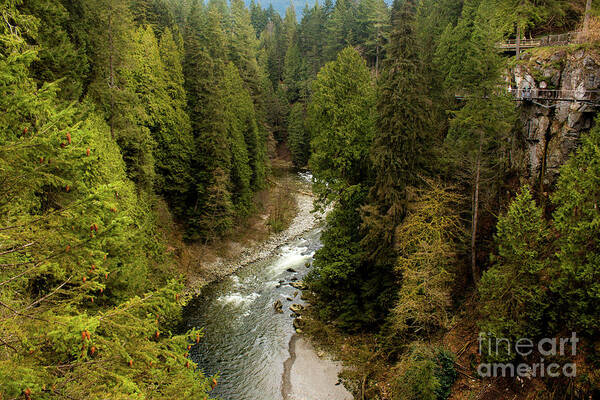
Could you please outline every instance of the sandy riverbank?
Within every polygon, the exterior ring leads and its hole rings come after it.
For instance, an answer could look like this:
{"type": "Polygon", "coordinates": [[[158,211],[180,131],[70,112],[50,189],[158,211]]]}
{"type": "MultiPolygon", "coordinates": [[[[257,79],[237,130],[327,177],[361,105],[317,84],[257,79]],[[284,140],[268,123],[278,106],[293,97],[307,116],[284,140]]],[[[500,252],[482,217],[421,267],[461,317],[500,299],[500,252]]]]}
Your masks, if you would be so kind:
{"type": "Polygon", "coordinates": [[[341,364],[328,358],[327,356],[319,357],[311,343],[298,335],[294,335],[289,343],[290,357],[285,363],[282,381],[282,396],[284,400],[350,400],[354,398],[338,380],[338,375],[342,368],[341,364]]]}

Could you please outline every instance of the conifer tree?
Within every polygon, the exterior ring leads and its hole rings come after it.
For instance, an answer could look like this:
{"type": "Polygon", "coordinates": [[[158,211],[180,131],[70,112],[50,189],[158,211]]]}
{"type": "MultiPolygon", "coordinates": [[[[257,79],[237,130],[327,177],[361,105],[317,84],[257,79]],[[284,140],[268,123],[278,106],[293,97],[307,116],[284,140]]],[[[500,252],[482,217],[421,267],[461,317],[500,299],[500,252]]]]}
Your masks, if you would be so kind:
{"type": "Polygon", "coordinates": [[[449,154],[454,154],[458,169],[465,172],[462,178],[472,196],[471,211],[471,273],[473,281],[477,282],[480,275],[478,261],[478,229],[484,205],[489,204],[502,177],[505,167],[503,144],[510,131],[514,118],[514,105],[506,93],[502,91],[501,71],[503,63],[494,46],[499,37],[499,31],[494,23],[493,11],[487,2],[480,4],[476,0],[465,4],[461,19],[455,29],[447,29],[442,38],[438,53],[438,57],[446,74],[446,84],[449,90],[460,91],[467,96],[464,106],[456,112],[450,123],[450,133],[447,139],[449,154]]]}
{"type": "Polygon", "coordinates": [[[300,51],[306,60],[308,76],[316,76],[322,66],[328,61],[325,54],[325,41],[322,39],[327,35],[326,28],[327,14],[317,1],[311,9],[307,4],[303,11],[303,15],[298,30],[298,43],[300,51]]]}
{"type": "Polygon", "coordinates": [[[383,316],[381,305],[388,293],[380,283],[386,277],[371,274],[363,268],[363,251],[360,241],[361,235],[357,228],[360,224],[360,208],[365,201],[369,183],[369,150],[375,131],[375,95],[370,73],[365,62],[353,48],[347,48],[338,54],[336,61],[328,63],[320,72],[313,86],[313,94],[308,110],[308,124],[310,131],[312,152],[309,163],[316,182],[314,189],[323,202],[337,202],[327,221],[327,228],[322,237],[324,247],[315,255],[315,266],[308,280],[311,288],[317,295],[322,318],[335,319],[346,329],[356,329],[365,324],[372,323],[383,316]]]}
{"type": "Polygon", "coordinates": [[[391,316],[391,321],[396,334],[406,338],[416,334],[420,337],[448,327],[450,320],[449,309],[452,305],[451,296],[451,287],[454,277],[454,262],[456,262],[458,244],[461,239],[462,228],[457,210],[459,196],[434,181],[427,181],[427,187],[418,192],[415,206],[397,229],[396,246],[399,256],[397,261],[396,270],[402,282],[398,292],[398,299],[391,316]]]}
{"type": "Polygon", "coordinates": [[[287,142],[292,156],[293,162],[296,167],[303,167],[307,165],[310,153],[310,139],[305,122],[305,107],[303,103],[299,102],[292,106],[288,122],[288,138],[287,142]]]}
{"type": "Polygon", "coordinates": [[[126,77],[133,69],[130,61],[133,56],[134,46],[130,39],[135,35],[134,23],[127,2],[120,0],[101,0],[93,3],[83,2],[86,21],[89,25],[90,37],[92,38],[91,53],[95,61],[92,70],[92,81],[88,89],[88,95],[102,112],[108,122],[112,137],[116,139],[123,152],[129,177],[135,181],[140,188],[149,191],[152,187],[155,177],[153,152],[154,142],[150,132],[142,123],[148,118],[138,96],[126,77]]]}
{"type": "Polygon", "coordinates": [[[191,179],[189,172],[193,140],[189,118],[186,112],[185,93],[183,87],[183,76],[180,53],[168,27],[163,34],[160,49],[152,28],[148,27],[139,28],[135,40],[137,46],[133,56],[136,67],[130,78],[135,91],[144,105],[148,120],[143,123],[151,132],[156,143],[156,161],[155,165],[157,174],[156,190],[164,194],[172,201],[183,196],[187,192],[191,179]],[[167,65],[163,58],[169,61],[167,65]]]}
{"type": "Polygon", "coordinates": [[[391,266],[395,257],[393,246],[395,229],[405,216],[410,198],[411,187],[418,187],[421,183],[419,175],[427,175],[432,161],[432,143],[430,117],[430,103],[427,98],[427,90],[424,84],[414,29],[416,6],[416,1],[408,0],[403,2],[395,1],[392,10],[392,24],[389,44],[386,51],[387,58],[378,87],[378,131],[370,153],[376,176],[369,205],[364,208],[364,227],[366,234],[363,244],[372,251],[372,260],[376,266],[391,266]]]}
{"type": "Polygon", "coordinates": [[[245,216],[248,214],[251,200],[251,180],[253,171],[249,163],[247,140],[256,150],[258,131],[254,117],[254,111],[251,99],[234,64],[230,63],[225,67],[222,97],[224,109],[224,117],[231,155],[231,189],[233,197],[233,203],[239,215],[245,216]]]}
{"type": "Polygon", "coordinates": [[[151,234],[150,209],[127,176],[120,151],[103,119],[83,107],[62,105],[57,96],[58,84],[50,83],[39,86],[28,73],[37,52],[19,35],[35,25],[35,19],[19,14],[11,2],[0,5],[0,12],[4,17],[0,23],[0,168],[3,172],[0,187],[0,265],[0,382],[0,396],[10,398],[98,398],[153,397],[165,399],[177,397],[183,386],[187,396],[204,397],[209,389],[208,381],[189,367],[194,365],[185,358],[186,346],[199,332],[178,335],[173,332],[182,308],[174,299],[183,286],[173,281],[163,283],[149,261],[159,262],[160,254],[151,234]]]}
{"type": "Polygon", "coordinates": [[[39,44],[38,57],[32,64],[32,72],[38,83],[57,81],[61,79],[59,85],[61,89],[59,93],[60,97],[68,101],[78,101],[84,90],[84,85],[89,73],[89,61],[87,56],[81,48],[77,48],[76,44],[67,31],[71,29],[70,23],[71,15],[60,2],[48,0],[26,0],[20,7],[23,13],[34,16],[39,20],[38,29],[29,32],[32,40],[39,44]]]}
{"type": "Polygon", "coordinates": [[[294,42],[288,49],[286,53],[283,80],[288,101],[292,104],[302,98],[305,99],[308,95],[306,86],[308,77],[306,76],[305,69],[305,64],[298,47],[294,42]]]}
{"type": "MultiPolygon", "coordinates": [[[[495,238],[498,252],[492,257],[494,264],[482,277],[479,290],[483,319],[480,330],[492,338],[507,338],[513,343],[521,337],[536,337],[542,332],[544,315],[548,302],[548,295],[542,281],[548,262],[548,230],[544,221],[541,208],[537,206],[528,187],[524,187],[511,204],[506,214],[499,218],[495,238]]],[[[496,362],[512,361],[511,349],[501,348],[501,354],[485,354],[496,362]]]]}
{"type": "Polygon", "coordinates": [[[596,120],[596,125],[587,135],[583,136],[580,149],[561,169],[556,192],[551,199],[556,208],[553,217],[554,225],[559,233],[558,246],[558,266],[553,275],[552,288],[559,298],[555,317],[560,328],[566,326],[570,329],[576,329],[589,335],[598,335],[600,315],[597,305],[599,300],[600,249],[599,242],[599,221],[598,205],[600,182],[600,126],[596,120]]]}
{"type": "Polygon", "coordinates": [[[188,234],[191,239],[217,237],[232,226],[234,213],[232,199],[230,178],[231,168],[231,151],[227,133],[221,88],[224,80],[224,72],[227,59],[226,53],[227,45],[222,28],[222,17],[215,8],[203,9],[196,3],[192,8],[185,39],[186,45],[186,53],[184,67],[188,97],[188,111],[191,118],[195,142],[195,156],[192,163],[194,185],[189,195],[189,202],[194,205],[189,211],[188,224],[188,234]]]}
{"type": "Polygon", "coordinates": [[[348,46],[353,46],[356,42],[357,25],[356,22],[356,10],[355,3],[350,0],[336,0],[335,5],[331,14],[327,20],[327,40],[325,50],[327,61],[335,59],[337,53],[348,46]]]}
{"type": "Polygon", "coordinates": [[[389,31],[390,18],[388,8],[384,0],[361,0],[358,4],[356,15],[357,23],[356,41],[360,46],[364,48],[363,55],[368,59],[368,64],[374,67],[377,73],[384,57],[384,49],[389,31]]]}

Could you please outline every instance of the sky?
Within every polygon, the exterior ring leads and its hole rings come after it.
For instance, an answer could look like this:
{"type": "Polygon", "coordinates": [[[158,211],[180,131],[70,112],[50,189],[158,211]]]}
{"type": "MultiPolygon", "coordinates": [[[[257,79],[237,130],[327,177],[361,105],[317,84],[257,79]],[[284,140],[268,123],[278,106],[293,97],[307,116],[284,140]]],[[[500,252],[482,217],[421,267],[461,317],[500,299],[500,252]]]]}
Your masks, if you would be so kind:
{"type": "MultiPolygon", "coordinates": [[[[255,0],[255,2],[260,3],[263,8],[267,8],[271,3],[275,10],[283,17],[285,13],[286,8],[290,5],[290,0],[255,0]]],[[[316,0],[293,0],[296,11],[297,16],[300,17],[304,8],[307,3],[311,6],[313,6],[316,0]]],[[[249,6],[252,0],[245,0],[246,5],[249,6]]],[[[321,0],[320,3],[324,2],[321,0]]]]}

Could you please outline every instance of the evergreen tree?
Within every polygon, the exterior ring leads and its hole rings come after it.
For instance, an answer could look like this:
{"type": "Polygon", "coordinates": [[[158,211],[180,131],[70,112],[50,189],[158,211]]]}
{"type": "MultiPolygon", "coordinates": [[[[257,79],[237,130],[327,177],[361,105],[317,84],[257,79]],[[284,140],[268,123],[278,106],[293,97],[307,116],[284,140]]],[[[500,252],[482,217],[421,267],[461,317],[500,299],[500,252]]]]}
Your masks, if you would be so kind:
{"type": "Polygon", "coordinates": [[[357,31],[356,16],[356,10],[355,3],[350,0],[336,0],[335,5],[331,14],[327,20],[327,39],[325,51],[326,56],[326,60],[333,60],[340,51],[348,46],[356,44],[356,36],[357,31]]]}
{"type": "Polygon", "coordinates": [[[395,334],[406,337],[413,335],[423,336],[447,327],[450,322],[449,309],[452,305],[451,292],[454,275],[453,265],[456,261],[458,244],[461,239],[462,226],[456,209],[460,197],[435,182],[428,182],[428,187],[418,192],[415,206],[398,228],[396,247],[399,255],[396,266],[397,273],[402,282],[398,294],[398,299],[392,313],[391,320],[395,334]]]}
{"type": "Polygon", "coordinates": [[[296,44],[292,44],[288,49],[286,53],[283,80],[288,101],[293,104],[301,98],[305,99],[308,95],[306,87],[307,82],[307,77],[305,71],[305,64],[298,47],[296,44]]]}
{"type": "Polygon", "coordinates": [[[249,5],[250,12],[251,22],[256,33],[257,39],[264,30],[267,24],[268,20],[267,12],[261,7],[260,2],[255,2],[255,0],[251,0],[250,7],[249,5]]]}
{"type": "Polygon", "coordinates": [[[303,11],[303,15],[298,30],[298,43],[300,51],[306,61],[308,76],[316,76],[320,69],[328,60],[325,56],[325,42],[324,38],[327,34],[326,29],[327,14],[325,10],[316,1],[314,7],[309,8],[307,4],[303,11]]]}
{"type": "Polygon", "coordinates": [[[455,169],[465,173],[460,177],[470,193],[473,200],[471,204],[471,274],[474,282],[478,281],[480,274],[478,262],[478,232],[483,206],[491,204],[506,168],[504,157],[506,138],[510,131],[514,118],[514,106],[511,98],[503,91],[501,74],[503,63],[494,46],[499,37],[499,32],[495,25],[489,4],[485,2],[478,6],[476,1],[465,4],[461,19],[454,29],[447,29],[442,38],[438,53],[442,68],[446,75],[446,84],[449,90],[463,91],[467,97],[464,106],[454,114],[454,118],[450,122],[450,132],[446,142],[449,155],[454,155],[455,169]]]}
{"type": "Polygon", "coordinates": [[[88,57],[74,42],[71,38],[68,31],[71,15],[60,2],[45,0],[28,0],[23,2],[21,8],[23,13],[34,16],[38,19],[38,29],[30,31],[32,37],[30,39],[39,45],[38,58],[31,64],[32,74],[39,83],[61,81],[59,85],[61,89],[59,93],[60,97],[69,101],[79,100],[84,90],[84,85],[89,73],[88,57]]]}
{"type": "Polygon", "coordinates": [[[134,57],[137,68],[130,78],[134,87],[144,106],[149,119],[144,122],[152,134],[157,146],[156,153],[156,169],[157,173],[156,190],[166,195],[173,204],[181,201],[191,182],[190,169],[190,162],[193,143],[190,120],[185,110],[186,106],[185,92],[183,87],[184,81],[180,54],[171,32],[168,28],[164,31],[160,46],[158,44],[151,27],[137,29],[137,47],[134,57]]]}
{"type": "Polygon", "coordinates": [[[561,169],[556,191],[551,200],[557,208],[553,214],[554,225],[559,235],[557,242],[559,248],[558,255],[558,267],[552,277],[552,288],[559,298],[555,316],[559,327],[566,327],[579,330],[589,335],[597,335],[600,318],[598,307],[600,263],[598,197],[599,199],[600,155],[600,125],[596,120],[596,125],[587,135],[583,136],[580,149],[561,169]]]}
{"type": "Polygon", "coordinates": [[[128,176],[136,182],[141,189],[151,190],[155,177],[153,151],[155,145],[150,132],[142,123],[148,119],[140,99],[126,77],[134,70],[131,61],[133,57],[134,45],[130,39],[135,36],[134,24],[127,2],[120,0],[101,0],[93,3],[83,2],[86,21],[89,26],[93,59],[92,82],[88,89],[88,95],[103,114],[109,124],[111,135],[120,144],[127,167],[128,176]]]}
{"type": "Polygon", "coordinates": [[[313,94],[308,110],[308,124],[310,131],[312,152],[309,163],[315,179],[315,191],[323,202],[336,201],[334,209],[327,218],[327,228],[322,237],[323,247],[315,256],[315,267],[308,280],[311,288],[317,295],[322,318],[335,319],[346,329],[355,329],[365,324],[371,323],[382,316],[382,297],[386,297],[386,291],[380,290],[383,276],[370,274],[362,267],[363,253],[360,242],[361,236],[357,228],[360,224],[360,208],[364,203],[367,192],[370,168],[369,161],[369,149],[375,132],[375,94],[369,71],[365,62],[353,48],[342,50],[334,62],[330,62],[321,70],[314,83],[313,94]]]}
{"type": "Polygon", "coordinates": [[[243,216],[248,215],[251,199],[251,180],[253,172],[251,167],[250,169],[247,141],[256,149],[258,138],[258,131],[254,117],[254,111],[251,99],[243,84],[236,67],[231,63],[226,66],[224,75],[222,99],[224,108],[224,118],[231,156],[231,189],[233,196],[232,200],[237,212],[243,216]]]}
{"type": "Polygon", "coordinates": [[[39,86],[28,73],[37,53],[17,32],[28,34],[36,19],[19,14],[11,1],[0,4],[0,13],[5,17],[0,24],[0,168],[3,172],[0,187],[0,265],[0,335],[1,340],[0,363],[0,396],[10,398],[118,398],[151,396],[164,399],[176,398],[184,387],[187,396],[204,397],[209,389],[208,380],[185,366],[193,366],[185,357],[186,345],[199,331],[177,336],[174,331],[182,306],[175,301],[176,293],[182,290],[181,283],[164,281],[164,274],[151,266],[161,262],[161,250],[152,235],[153,226],[145,194],[139,192],[125,174],[125,163],[106,123],[85,106],[63,106],[57,97],[58,85],[50,82],[39,86]]]}
{"type": "Polygon", "coordinates": [[[297,18],[295,9],[294,4],[292,0],[290,0],[290,4],[286,10],[283,22],[283,33],[285,37],[285,42],[286,48],[290,48],[296,40],[297,26],[297,18]]]}
{"type": "Polygon", "coordinates": [[[310,163],[320,194],[331,200],[336,200],[340,192],[354,185],[358,185],[364,182],[369,170],[368,150],[373,138],[375,122],[374,117],[374,90],[369,71],[364,61],[353,48],[345,48],[338,56],[335,62],[328,63],[319,73],[313,85],[313,93],[308,111],[309,126],[311,133],[311,146],[313,150],[310,163]]]}
{"type": "Polygon", "coordinates": [[[303,167],[307,165],[310,153],[310,139],[305,122],[305,107],[303,103],[299,102],[292,106],[288,122],[288,142],[287,140],[292,157],[293,162],[296,167],[303,167]]]}
{"type": "MultiPolygon", "coordinates": [[[[541,208],[536,205],[528,187],[524,187],[511,204],[506,214],[498,219],[496,238],[497,254],[492,257],[494,264],[482,277],[479,291],[483,320],[480,325],[481,331],[491,338],[507,338],[513,343],[521,337],[536,337],[542,332],[544,315],[548,302],[547,290],[543,285],[543,277],[546,273],[548,254],[547,250],[548,232],[541,208]]],[[[515,352],[500,345],[501,354],[486,354],[491,360],[499,362],[511,361],[515,352]]]]}
{"type": "Polygon", "coordinates": [[[192,239],[216,237],[227,231],[233,224],[234,210],[232,200],[230,177],[231,169],[231,151],[227,133],[224,108],[221,88],[224,81],[224,72],[227,59],[225,51],[227,43],[221,28],[222,17],[214,7],[204,10],[197,4],[192,7],[185,39],[186,49],[184,68],[188,98],[188,111],[191,118],[195,142],[195,156],[192,163],[193,183],[188,202],[194,205],[188,212],[188,236],[192,239]]]}
{"type": "Polygon", "coordinates": [[[407,210],[412,187],[418,187],[421,183],[419,175],[427,175],[432,161],[432,143],[430,117],[430,103],[427,98],[427,91],[424,84],[414,29],[416,4],[414,0],[407,0],[401,4],[396,0],[392,9],[392,29],[387,50],[387,58],[378,88],[378,131],[371,150],[371,158],[376,176],[369,203],[364,209],[364,228],[366,233],[364,246],[372,251],[371,258],[375,266],[389,270],[396,256],[393,249],[395,228],[402,222],[407,210]]]}
{"type": "Polygon", "coordinates": [[[357,23],[356,41],[363,49],[363,56],[368,60],[368,64],[374,67],[376,71],[379,71],[379,67],[384,57],[384,49],[389,31],[390,17],[387,5],[384,0],[361,0],[358,4],[356,15],[357,23]]]}

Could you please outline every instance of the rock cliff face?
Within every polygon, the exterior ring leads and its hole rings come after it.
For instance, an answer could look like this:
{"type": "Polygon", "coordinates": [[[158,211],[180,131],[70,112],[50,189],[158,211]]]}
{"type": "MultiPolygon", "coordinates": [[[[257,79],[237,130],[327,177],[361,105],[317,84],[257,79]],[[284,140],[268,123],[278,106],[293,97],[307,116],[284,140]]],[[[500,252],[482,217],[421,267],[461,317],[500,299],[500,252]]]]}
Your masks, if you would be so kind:
{"type": "Polygon", "coordinates": [[[541,48],[523,56],[519,63],[512,68],[511,73],[512,84],[519,90],[519,95],[528,96],[528,89],[531,89],[531,101],[521,101],[519,125],[525,149],[519,168],[532,184],[547,190],[555,183],[560,167],[578,145],[581,134],[589,130],[600,107],[592,104],[600,104],[600,51],[593,49],[562,47],[560,48],[541,48]]]}

